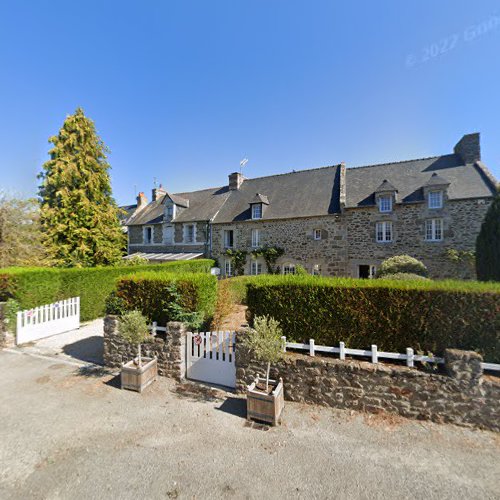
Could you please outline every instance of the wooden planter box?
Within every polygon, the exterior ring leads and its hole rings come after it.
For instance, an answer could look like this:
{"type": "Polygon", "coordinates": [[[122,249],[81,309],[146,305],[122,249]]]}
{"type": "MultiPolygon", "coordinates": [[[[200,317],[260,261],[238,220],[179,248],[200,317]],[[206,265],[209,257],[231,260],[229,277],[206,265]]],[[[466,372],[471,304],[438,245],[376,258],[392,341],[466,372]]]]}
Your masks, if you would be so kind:
{"type": "Polygon", "coordinates": [[[121,371],[121,388],[141,392],[157,379],[157,357],[153,358],[142,358],[142,366],[140,367],[134,362],[137,360],[133,360],[123,365],[121,371]]]}
{"type": "Polygon", "coordinates": [[[281,422],[281,414],[284,407],[284,399],[283,382],[281,378],[277,381],[273,380],[269,380],[269,385],[273,387],[272,393],[267,394],[255,388],[258,383],[265,383],[265,379],[258,377],[251,385],[247,387],[247,420],[258,420],[275,425],[281,422]]]}

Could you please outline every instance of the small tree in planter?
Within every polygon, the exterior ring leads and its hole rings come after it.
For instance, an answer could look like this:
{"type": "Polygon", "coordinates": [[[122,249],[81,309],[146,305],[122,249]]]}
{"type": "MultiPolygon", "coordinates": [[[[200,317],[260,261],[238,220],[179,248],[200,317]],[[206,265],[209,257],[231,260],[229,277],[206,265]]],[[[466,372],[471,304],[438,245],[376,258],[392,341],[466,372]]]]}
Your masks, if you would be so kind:
{"type": "Polygon", "coordinates": [[[118,332],[123,339],[129,343],[137,345],[138,349],[138,354],[137,358],[123,365],[121,373],[121,387],[141,392],[157,378],[157,358],[142,358],[141,351],[141,344],[149,340],[149,332],[146,318],[138,311],[131,311],[122,315],[119,321],[118,328],[118,332]]]}
{"type": "Polygon", "coordinates": [[[266,421],[274,425],[279,421],[284,405],[283,383],[282,379],[274,380],[269,379],[271,364],[279,361],[284,355],[282,341],[282,331],[277,320],[267,317],[254,317],[254,328],[249,330],[243,341],[244,345],[250,349],[258,360],[267,363],[265,382],[258,377],[247,389],[247,418],[266,421]]]}

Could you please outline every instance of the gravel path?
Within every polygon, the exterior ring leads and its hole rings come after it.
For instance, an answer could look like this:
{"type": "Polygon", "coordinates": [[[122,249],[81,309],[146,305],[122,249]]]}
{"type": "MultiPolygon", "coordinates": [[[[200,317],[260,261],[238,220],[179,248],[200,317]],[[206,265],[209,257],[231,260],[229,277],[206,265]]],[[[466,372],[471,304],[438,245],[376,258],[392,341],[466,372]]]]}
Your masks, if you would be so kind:
{"type": "Polygon", "coordinates": [[[4,499],[179,498],[384,498],[489,499],[500,498],[500,436],[494,433],[383,416],[371,416],[324,408],[286,403],[283,426],[274,428],[247,423],[244,418],[245,402],[231,394],[212,390],[193,384],[178,386],[163,377],[142,395],[118,389],[114,377],[101,369],[78,368],[52,359],[16,355],[10,352],[0,351],[0,498],[4,499]]]}

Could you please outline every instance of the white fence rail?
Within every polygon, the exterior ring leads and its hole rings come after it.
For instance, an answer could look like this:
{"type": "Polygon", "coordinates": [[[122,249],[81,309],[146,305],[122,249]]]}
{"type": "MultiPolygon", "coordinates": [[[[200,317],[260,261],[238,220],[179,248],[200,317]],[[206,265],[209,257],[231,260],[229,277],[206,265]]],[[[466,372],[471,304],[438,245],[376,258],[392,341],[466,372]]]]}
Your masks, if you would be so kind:
{"type": "Polygon", "coordinates": [[[17,316],[16,344],[21,344],[69,331],[80,327],[80,298],[76,297],[54,303],[37,307],[29,310],[19,311],[17,316]]]}
{"type": "MultiPolygon", "coordinates": [[[[371,363],[378,363],[378,359],[391,359],[405,361],[408,367],[413,367],[415,362],[424,362],[438,364],[444,364],[444,358],[415,354],[412,348],[406,348],[406,354],[380,351],[378,351],[377,345],[371,345],[371,350],[354,349],[346,348],[344,342],[339,342],[339,347],[321,346],[315,345],[314,339],[310,339],[309,344],[287,342],[284,336],[282,338],[284,352],[288,348],[308,351],[310,356],[315,356],[315,352],[321,352],[335,354],[339,354],[340,360],[345,360],[346,355],[366,357],[371,358],[371,363]]],[[[500,371],[500,364],[490,363],[481,363],[483,370],[500,371]]]]}

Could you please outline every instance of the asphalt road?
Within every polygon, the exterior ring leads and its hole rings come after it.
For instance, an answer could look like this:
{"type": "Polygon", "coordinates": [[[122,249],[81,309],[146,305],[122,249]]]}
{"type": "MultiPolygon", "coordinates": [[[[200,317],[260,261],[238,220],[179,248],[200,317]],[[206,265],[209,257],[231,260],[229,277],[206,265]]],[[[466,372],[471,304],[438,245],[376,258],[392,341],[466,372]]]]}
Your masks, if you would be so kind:
{"type": "Polygon", "coordinates": [[[162,378],[141,395],[118,389],[115,378],[99,369],[86,369],[50,358],[33,357],[30,353],[0,352],[0,499],[29,499],[248,498],[371,498],[498,499],[500,494],[500,435],[490,432],[419,422],[388,416],[372,416],[325,408],[286,403],[283,426],[274,428],[249,424],[244,419],[245,402],[231,394],[176,385],[162,378]]]}

